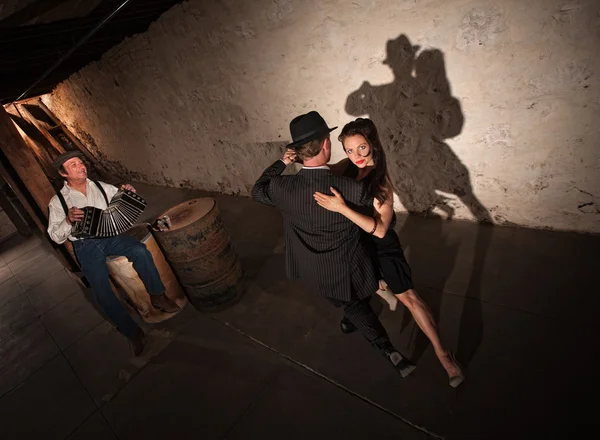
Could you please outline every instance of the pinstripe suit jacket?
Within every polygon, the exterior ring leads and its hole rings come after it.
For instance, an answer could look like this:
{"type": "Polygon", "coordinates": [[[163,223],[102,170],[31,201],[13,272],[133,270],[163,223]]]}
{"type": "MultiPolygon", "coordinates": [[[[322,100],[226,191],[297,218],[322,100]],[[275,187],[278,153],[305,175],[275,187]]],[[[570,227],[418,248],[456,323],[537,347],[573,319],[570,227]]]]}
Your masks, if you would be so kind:
{"type": "Polygon", "coordinates": [[[366,189],[362,183],[350,178],[334,175],[327,169],[303,169],[298,174],[281,176],[286,166],[280,159],[265,170],[252,189],[253,200],[275,207],[282,212],[284,223],[286,254],[286,269],[288,278],[301,280],[321,295],[337,300],[350,301],[351,297],[366,298],[372,295],[378,288],[376,272],[363,235],[358,227],[339,213],[331,212],[319,206],[312,195],[317,191],[331,195],[329,188],[334,187],[341,193],[349,206],[368,215],[372,215],[372,198],[367,197],[366,189]]]}

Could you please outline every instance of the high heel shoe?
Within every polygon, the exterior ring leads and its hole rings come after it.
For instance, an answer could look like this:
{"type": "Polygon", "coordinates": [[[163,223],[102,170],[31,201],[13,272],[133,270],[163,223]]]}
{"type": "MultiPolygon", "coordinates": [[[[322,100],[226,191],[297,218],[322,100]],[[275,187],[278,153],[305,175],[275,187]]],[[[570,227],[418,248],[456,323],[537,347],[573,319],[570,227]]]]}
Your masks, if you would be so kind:
{"type": "Polygon", "coordinates": [[[449,352],[448,356],[451,361],[455,364],[458,369],[458,374],[457,374],[453,376],[449,377],[449,385],[454,388],[457,388],[466,378],[465,373],[464,375],[464,370],[460,364],[458,362],[455,357],[453,352],[449,352]]]}
{"type": "Polygon", "coordinates": [[[380,289],[376,291],[377,294],[388,303],[389,307],[391,311],[395,311],[399,300],[398,299],[391,291],[386,285],[384,290],[380,289]]]}

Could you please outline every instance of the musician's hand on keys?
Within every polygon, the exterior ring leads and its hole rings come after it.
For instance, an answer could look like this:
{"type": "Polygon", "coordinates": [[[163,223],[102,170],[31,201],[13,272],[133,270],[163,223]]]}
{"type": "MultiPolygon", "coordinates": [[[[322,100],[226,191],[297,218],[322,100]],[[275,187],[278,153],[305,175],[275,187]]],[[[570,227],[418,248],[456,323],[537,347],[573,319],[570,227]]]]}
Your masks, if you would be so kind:
{"type": "Polygon", "coordinates": [[[128,184],[123,184],[120,189],[123,190],[127,190],[136,193],[136,190],[132,185],[128,184]]]}
{"type": "Polygon", "coordinates": [[[69,224],[82,220],[84,216],[84,211],[75,207],[71,207],[68,211],[68,214],[67,219],[69,224]]]}

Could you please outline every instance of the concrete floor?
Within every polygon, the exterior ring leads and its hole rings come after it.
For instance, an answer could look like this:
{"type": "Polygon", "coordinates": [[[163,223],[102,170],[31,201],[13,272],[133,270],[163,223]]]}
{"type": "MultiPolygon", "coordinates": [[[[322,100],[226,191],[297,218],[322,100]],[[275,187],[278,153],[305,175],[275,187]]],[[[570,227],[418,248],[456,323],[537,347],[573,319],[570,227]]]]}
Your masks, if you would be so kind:
{"type": "MultiPolygon", "coordinates": [[[[342,335],[338,325],[342,312],[297,283],[285,280],[281,222],[277,211],[240,197],[217,196],[224,220],[247,271],[248,291],[238,304],[213,316],[196,312],[191,305],[171,321],[149,328],[150,343],[142,358],[131,358],[127,343],[94,307],[89,293],[70,278],[42,238],[14,238],[0,245],[0,435],[1,439],[157,439],[162,438],[243,439],[415,439],[438,438],[458,439],[578,437],[588,426],[597,424],[591,397],[596,395],[598,350],[596,317],[600,305],[598,284],[600,237],[554,232],[495,227],[414,217],[401,218],[397,228],[413,269],[415,284],[438,318],[442,337],[468,368],[468,379],[457,391],[450,388],[429,344],[404,309],[382,311],[381,317],[396,346],[418,364],[414,375],[403,381],[358,334],[342,335]]],[[[150,203],[145,215],[149,220],[167,207],[200,193],[191,191],[136,185],[150,203]]]]}

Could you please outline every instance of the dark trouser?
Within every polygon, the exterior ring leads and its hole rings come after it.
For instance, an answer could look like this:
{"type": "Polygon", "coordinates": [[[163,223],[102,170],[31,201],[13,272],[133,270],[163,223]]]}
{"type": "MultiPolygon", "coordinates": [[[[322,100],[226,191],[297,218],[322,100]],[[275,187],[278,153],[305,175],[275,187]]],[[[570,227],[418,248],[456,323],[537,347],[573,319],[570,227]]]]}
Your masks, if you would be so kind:
{"type": "Polygon", "coordinates": [[[336,307],[343,306],[345,311],[343,319],[353,324],[362,335],[375,347],[379,349],[389,349],[393,348],[390,340],[388,334],[370,305],[370,297],[361,299],[353,299],[349,302],[340,301],[336,299],[328,298],[336,307]]]}
{"type": "Polygon", "coordinates": [[[131,262],[150,295],[161,295],[165,289],[154,263],[152,256],[144,244],[129,236],[117,236],[103,239],[84,239],[73,242],[75,252],[83,271],[91,286],[96,300],[106,314],[114,323],[122,334],[128,337],[134,337],[139,328],[115,295],[109,281],[109,274],[106,264],[106,256],[124,256],[131,262]]]}

